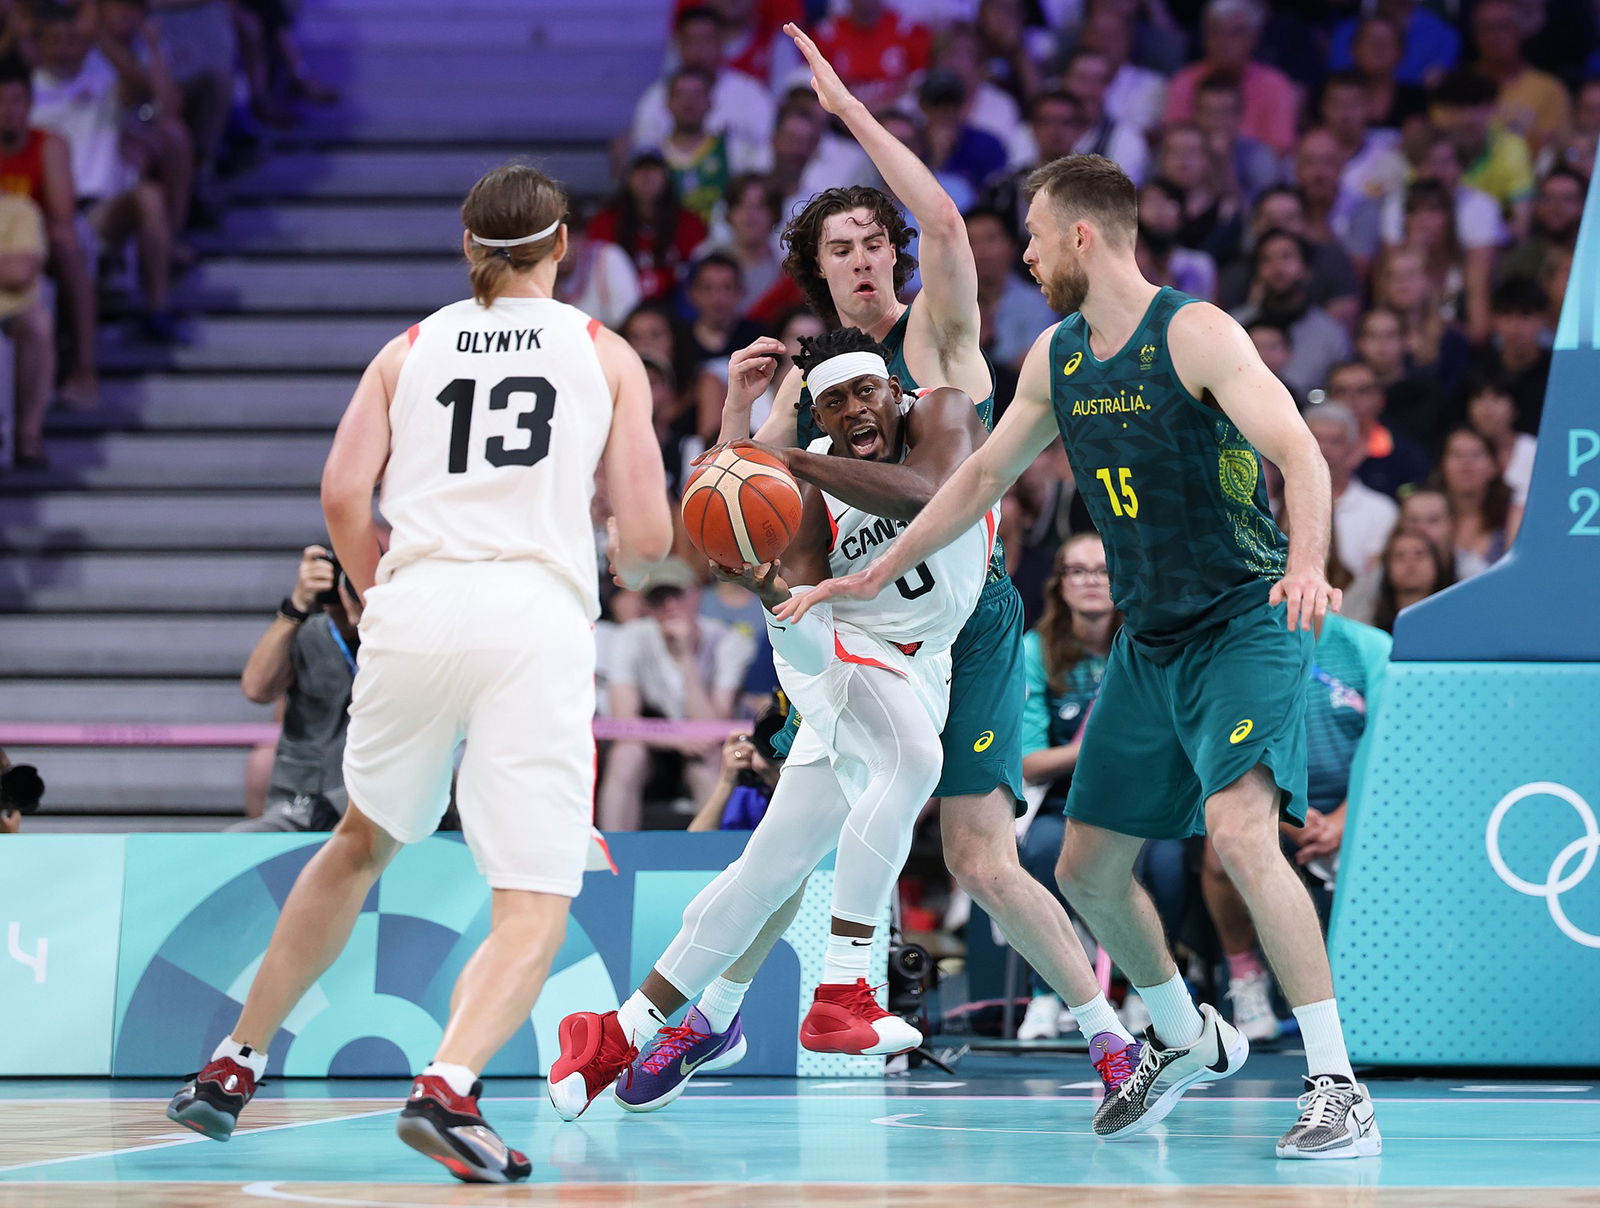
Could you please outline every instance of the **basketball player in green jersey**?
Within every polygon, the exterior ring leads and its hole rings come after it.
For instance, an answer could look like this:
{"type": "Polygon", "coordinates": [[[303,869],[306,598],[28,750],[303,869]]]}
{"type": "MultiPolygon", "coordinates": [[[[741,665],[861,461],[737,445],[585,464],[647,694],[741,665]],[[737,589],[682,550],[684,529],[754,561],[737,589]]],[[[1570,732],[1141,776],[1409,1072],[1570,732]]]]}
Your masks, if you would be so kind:
{"type": "Polygon", "coordinates": [[[1306,787],[1305,700],[1314,631],[1340,598],[1324,576],[1332,500],[1326,464],[1285,387],[1265,368],[1243,328],[1218,308],[1145,280],[1135,262],[1135,187],[1117,164],[1097,155],[1072,155],[1040,168],[1032,177],[1026,260],[1054,309],[1070,316],[1041,335],[1023,363],[1017,397],[991,437],[943,486],[884,557],[860,574],[829,581],[777,611],[788,619],[835,595],[868,599],[976,521],[1060,431],[1081,493],[1106,544],[1114,600],[1125,617],[1086,728],[1066,810],[1068,823],[1058,874],[1062,887],[1141,995],[1153,1018],[1136,1071],[1097,1109],[1094,1131],[1106,1138],[1142,1133],[1167,1114],[1190,1085],[1233,1073],[1248,1052],[1248,1042],[1207,1004],[1196,1010],[1175,967],[1152,904],[1131,873],[1145,840],[1207,833],[1249,908],[1270,962],[1302,1028],[1309,1068],[1301,1116],[1276,1146],[1282,1158],[1366,1157],[1382,1152],[1373,1106],[1350,1070],[1315,908],[1278,844],[1277,820],[1304,821],[1306,787]],[[1268,510],[1257,449],[1282,470],[1293,537],[1286,540],[1268,510]]]}
{"type": "MultiPolygon", "coordinates": [[[[848,127],[918,227],[923,289],[909,305],[896,297],[918,264],[903,252],[912,235],[893,197],[867,187],[830,189],[812,199],[785,229],[786,268],[829,326],[858,327],[891,351],[890,371],[905,391],[949,384],[973,397],[986,428],[993,425],[993,379],[980,347],[976,268],[961,213],[924,163],[888,132],[848,90],[808,36],[790,24],[786,31],[808,61],[821,105],[848,127]]],[[[998,550],[989,581],[954,647],[949,716],[943,738],[945,763],[938,788],[944,856],[954,878],[999,924],[1013,947],[1068,1003],[1091,1045],[1091,1060],[1109,1088],[1120,1084],[1138,1058],[1138,1048],[1105,1000],[1064,910],[1019,864],[1014,833],[1015,810],[1021,796],[1022,606],[998,550]]],[[[758,434],[761,444],[802,447],[821,435],[798,372],[792,372],[778,387],[772,411],[758,434]]],[[[712,988],[719,1000],[737,1000],[798,907],[798,899],[777,913],[747,954],[712,988]]],[[[749,437],[751,402],[731,390],[720,438],[725,442],[749,437]]],[[[753,363],[782,354],[782,342],[767,338],[733,354],[730,377],[759,369],[753,363]]],[[[870,510],[870,501],[847,499],[870,510]]]]}

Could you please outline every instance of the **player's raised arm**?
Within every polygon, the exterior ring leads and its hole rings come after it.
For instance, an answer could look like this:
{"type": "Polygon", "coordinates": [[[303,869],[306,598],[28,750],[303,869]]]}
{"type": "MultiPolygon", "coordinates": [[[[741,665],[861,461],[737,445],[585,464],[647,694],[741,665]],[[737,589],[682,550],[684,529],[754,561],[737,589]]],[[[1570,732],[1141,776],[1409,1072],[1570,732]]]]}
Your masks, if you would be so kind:
{"type": "Polygon", "coordinates": [[[1326,560],[1331,534],[1332,497],[1328,468],[1317,444],[1284,385],[1264,365],[1244,329],[1228,315],[1208,303],[1194,303],[1178,311],[1169,327],[1169,346],[1175,367],[1184,385],[1198,398],[1208,391],[1248,441],[1281,470],[1285,483],[1285,502],[1290,520],[1287,572],[1273,587],[1268,602],[1288,601],[1288,627],[1320,629],[1327,610],[1337,611],[1343,594],[1326,583],[1326,560]]]}
{"type": "Polygon", "coordinates": [[[673,531],[661,451],[653,436],[650,389],[642,362],[625,339],[603,328],[596,333],[597,351],[613,393],[612,423],[604,455],[607,485],[616,525],[616,539],[612,562],[618,579],[627,587],[637,587],[651,567],[670,553],[673,531]]]}
{"type": "Polygon", "coordinates": [[[1040,335],[1023,364],[1016,396],[992,434],[943,485],[889,549],[862,572],[819,584],[814,590],[780,605],[774,615],[792,622],[817,605],[835,596],[869,600],[908,570],[978,522],[1058,433],[1049,390],[1049,348],[1054,327],[1040,335]]]}
{"type": "Polygon", "coordinates": [[[923,287],[912,323],[923,323],[948,382],[984,398],[993,388],[979,349],[980,314],[977,302],[977,272],[961,212],[925,163],[881,125],[864,103],[852,94],[807,34],[791,23],[784,27],[812,69],[813,87],[826,111],[840,118],[875,165],[891,192],[908,208],[921,234],[918,249],[923,287]]]}
{"type": "Polygon", "coordinates": [[[409,343],[404,334],[390,341],[376,356],[365,371],[338,426],[321,479],[321,500],[327,527],[336,554],[353,587],[362,597],[373,586],[382,552],[373,511],[373,495],[386,466],[390,450],[389,407],[409,343]]]}

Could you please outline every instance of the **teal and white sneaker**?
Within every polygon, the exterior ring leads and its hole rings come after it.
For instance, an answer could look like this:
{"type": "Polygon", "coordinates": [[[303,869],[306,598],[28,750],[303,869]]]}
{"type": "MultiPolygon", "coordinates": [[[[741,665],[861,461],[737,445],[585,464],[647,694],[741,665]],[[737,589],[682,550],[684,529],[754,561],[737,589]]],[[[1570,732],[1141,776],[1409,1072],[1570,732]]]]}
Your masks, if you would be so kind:
{"type": "Polygon", "coordinates": [[[1198,1006],[1203,1019],[1202,1035],[1186,1048],[1164,1047],[1151,1027],[1147,1032],[1137,1068],[1115,1093],[1104,1098],[1092,1124],[1096,1134],[1105,1139],[1119,1139],[1144,1133],[1168,1115],[1188,1088],[1199,1082],[1219,1080],[1237,1072],[1249,1055],[1249,1041],[1208,1004],[1198,1006]]]}
{"type": "Polygon", "coordinates": [[[1382,1151],[1382,1138],[1376,1123],[1374,1106],[1366,1087],[1340,1075],[1305,1076],[1306,1092],[1296,1100],[1301,1112],[1297,1121],[1276,1145],[1276,1156],[1281,1159],[1346,1159],[1380,1156],[1382,1151]]]}

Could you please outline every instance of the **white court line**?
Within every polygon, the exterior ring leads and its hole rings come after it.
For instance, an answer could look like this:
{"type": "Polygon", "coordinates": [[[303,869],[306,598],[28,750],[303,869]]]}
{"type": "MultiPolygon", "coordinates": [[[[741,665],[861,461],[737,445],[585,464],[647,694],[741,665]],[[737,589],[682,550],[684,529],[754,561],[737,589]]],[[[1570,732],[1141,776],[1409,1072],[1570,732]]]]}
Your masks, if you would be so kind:
{"type": "MultiPolygon", "coordinates": [[[[856,1102],[875,1096],[898,1103],[925,1102],[969,1102],[1020,1103],[1099,1102],[1101,1094],[1017,1095],[898,1095],[878,1089],[865,1090],[857,1095],[772,1094],[730,1095],[705,1095],[689,1091],[682,1097],[684,1101],[721,1102],[803,1101],[810,1102],[856,1102]]],[[[1380,1103],[1465,1106],[1470,1105],[1551,1105],[1552,1099],[1475,1096],[1469,1099],[1378,1095],[1374,1099],[1380,1103]]],[[[54,1104],[101,1104],[114,1102],[169,1103],[169,1098],[139,1098],[7,1099],[0,1095],[0,1108],[8,1104],[39,1106],[54,1104]]],[[[257,1103],[391,1102],[380,1097],[298,1096],[291,1098],[257,1099],[257,1103]]],[[[1272,1103],[1293,1102],[1295,1094],[1276,1096],[1217,1095],[1212,1101],[1219,1103],[1272,1103]]],[[[548,1102],[548,1096],[488,1096],[484,1098],[493,1103],[548,1102]]],[[[1559,1101],[1562,1106],[1600,1105],[1600,1098],[1564,1099],[1559,1101]]],[[[394,1110],[399,1110],[401,1096],[396,1096],[394,1110]]]]}
{"type": "MultiPolygon", "coordinates": [[[[990,1127],[922,1124],[908,1122],[912,1117],[923,1114],[913,1112],[881,1117],[871,1121],[874,1125],[928,1131],[946,1131],[1016,1135],[1045,1135],[1061,1137],[1079,1135],[1070,1130],[1022,1129],[990,1127]]],[[[1385,1134],[1385,1141],[1422,1142],[1452,1142],[1567,1143],[1574,1140],[1600,1142],[1600,1137],[1557,1138],[1539,1137],[1485,1137],[1403,1136],[1385,1134]]],[[[1232,1140],[1237,1139],[1277,1139],[1280,1134],[1251,1134],[1195,1132],[1177,1132],[1169,1129],[1165,1135],[1172,1137],[1193,1137],[1232,1140]]]]}
{"type": "MultiPolygon", "coordinates": [[[[196,1133],[182,1139],[93,1152],[0,1167],[0,1174],[85,1160],[144,1152],[204,1142],[210,1139],[196,1133]]],[[[234,1135],[241,1137],[336,1122],[341,1122],[398,1113],[404,1104],[379,1110],[248,1129],[234,1135]]]]}
{"type": "Polygon", "coordinates": [[[260,1198],[286,1202],[320,1205],[336,1204],[350,1208],[411,1208],[405,1202],[384,1200],[385,1201],[337,1199],[298,1194],[279,1190],[277,1181],[247,1183],[239,1188],[242,1193],[253,1198],[260,1198]]]}

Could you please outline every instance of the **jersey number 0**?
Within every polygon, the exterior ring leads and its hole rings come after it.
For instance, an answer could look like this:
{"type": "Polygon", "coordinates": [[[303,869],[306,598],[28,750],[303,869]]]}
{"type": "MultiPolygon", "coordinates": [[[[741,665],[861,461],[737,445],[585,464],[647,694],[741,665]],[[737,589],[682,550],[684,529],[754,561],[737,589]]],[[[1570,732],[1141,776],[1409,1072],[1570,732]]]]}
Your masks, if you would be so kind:
{"type": "MultiPolygon", "coordinates": [[[[502,379],[490,390],[489,405],[490,410],[507,410],[513,395],[532,396],[532,405],[516,414],[517,426],[529,433],[525,446],[508,448],[503,437],[491,437],[485,442],[484,457],[494,467],[535,465],[548,455],[556,393],[554,385],[547,378],[514,376],[502,379]]],[[[468,465],[472,418],[477,382],[469,378],[459,378],[450,382],[437,396],[437,402],[452,410],[448,471],[452,474],[466,473],[468,465]]]]}

